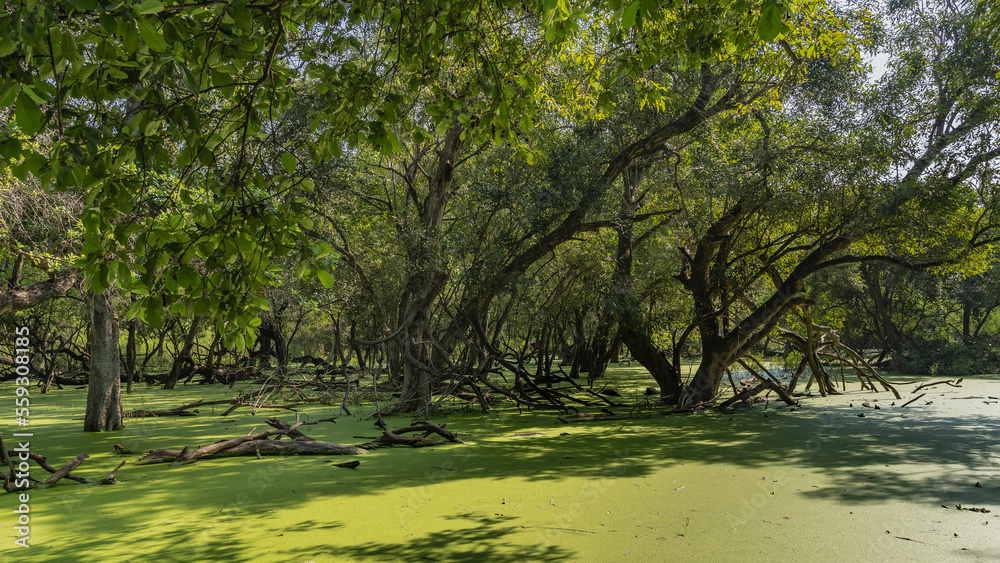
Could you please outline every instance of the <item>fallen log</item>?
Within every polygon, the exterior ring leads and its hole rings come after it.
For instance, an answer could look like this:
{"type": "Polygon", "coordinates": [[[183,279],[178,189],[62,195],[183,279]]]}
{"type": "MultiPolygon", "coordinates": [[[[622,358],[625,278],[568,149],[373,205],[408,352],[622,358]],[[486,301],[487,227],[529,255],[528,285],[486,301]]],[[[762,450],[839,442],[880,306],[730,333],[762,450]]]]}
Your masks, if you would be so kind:
{"type": "Polygon", "coordinates": [[[724,411],[737,402],[745,401],[769,388],[768,386],[768,382],[759,382],[757,386],[744,388],[736,394],[719,405],[720,410],[724,411]]]}
{"type": "Polygon", "coordinates": [[[308,423],[298,421],[294,424],[290,424],[277,418],[271,418],[266,422],[275,429],[255,434],[249,433],[243,436],[192,449],[186,447],[181,450],[150,450],[135,463],[144,464],[171,462],[178,464],[184,464],[203,458],[255,455],[296,455],[305,454],[320,455],[363,454],[367,453],[363,448],[316,441],[300,432],[298,428],[306,424],[314,424],[331,420],[325,419],[308,423]],[[289,441],[281,441],[280,437],[286,435],[293,438],[289,441]],[[269,439],[275,435],[278,439],[269,439]]]}
{"type": "Polygon", "coordinates": [[[958,380],[954,380],[950,379],[931,383],[925,383],[918,386],[912,391],[915,393],[921,389],[938,385],[942,384],[946,384],[953,387],[961,387],[961,383],[964,378],[959,378],[958,380]]]}
{"type": "Polygon", "coordinates": [[[377,413],[376,426],[383,429],[383,435],[368,444],[374,447],[396,445],[409,445],[415,447],[421,447],[442,444],[442,440],[434,439],[427,437],[432,433],[437,434],[452,442],[462,443],[461,439],[453,433],[444,429],[445,424],[438,426],[428,421],[418,424],[405,427],[394,431],[390,430],[379,413],[377,413]],[[401,436],[411,432],[422,432],[422,436],[401,436]]]}
{"type": "Polygon", "coordinates": [[[51,476],[41,483],[41,486],[51,486],[53,485],[63,478],[68,476],[70,472],[84,462],[84,460],[91,457],[83,451],[74,458],[66,463],[58,470],[54,472],[51,476]]]}
{"type": "Polygon", "coordinates": [[[360,461],[355,460],[347,462],[332,464],[336,467],[345,468],[356,468],[360,465],[360,461]]]}
{"type": "MultiPolygon", "coordinates": [[[[766,378],[748,365],[748,364],[741,359],[737,362],[746,369],[757,379],[770,390],[774,391],[784,402],[790,406],[797,406],[797,402],[791,397],[776,378],[764,369],[770,378],[766,378]]],[[[763,370],[763,365],[758,362],[763,370]]]]}
{"type": "Polygon", "coordinates": [[[415,447],[422,447],[442,444],[443,440],[429,438],[421,436],[401,436],[390,431],[385,431],[382,435],[370,445],[377,446],[402,445],[407,445],[415,447]]]}
{"type": "Polygon", "coordinates": [[[236,401],[233,399],[225,400],[205,401],[201,399],[192,403],[169,409],[165,409],[152,411],[145,409],[140,409],[124,414],[125,418],[149,417],[172,416],[195,416],[198,412],[196,409],[193,413],[187,410],[197,407],[225,404],[232,404],[236,401]]]}
{"type": "MultiPolygon", "coordinates": [[[[43,455],[35,453],[29,453],[29,458],[34,461],[43,469],[51,474],[55,474],[58,470],[48,465],[46,459],[43,455]]],[[[88,483],[86,479],[70,474],[68,474],[63,477],[80,483],[88,483]]]]}
{"type": "MultiPolygon", "coordinates": [[[[266,420],[266,423],[276,429],[280,429],[287,430],[287,435],[294,440],[309,441],[315,441],[315,439],[307,436],[297,429],[297,427],[293,429],[288,423],[276,417],[273,417],[266,420]]],[[[318,424],[324,422],[335,422],[337,417],[336,416],[314,421],[302,422],[298,424],[301,426],[318,424]]]]}
{"type": "MultiPolygon", "coordinates": [[[[198,456],[200,458],[212,458],[235,457],[263,455],[363,455],[369,453],[364,449],[359,447],[315,441],[259,439],[243,442],[229,448],[198,456]]],[[[185,450],[151,450],[134,463],[138,465],[175,462],[184,454],[185,450]]]]}
{"type": "Polygon", "coordinates": [[[265,404],[257,404],[240,397],[239,399],[230,399],[209,401],[201,400],[174,408],[151,411],[146,409],[140,409],[124,414],[125,418],[153,417],[170,416],[193,416],[197,414],[197,410],[191,412],[188,410],[196,407],[218,405],[233,405],[220,416],[226,416],[238,408],[244,406],[249,406],[253,407],[254,411],[264,408],[277,408],[295,411],[295,405],[265,404]]]}
{"type": "Polygon", "coordinates": [[[445,424],[438,426],[428,421],[422,423],[402,428],[394,431],[393,433],[398,435],[413,432],[423,432],[422,437],[426,437],[433,433],[437,434],[452,442],[458,443],[462,443],[461,439],[453,433],[444,429],[445,424]]]}

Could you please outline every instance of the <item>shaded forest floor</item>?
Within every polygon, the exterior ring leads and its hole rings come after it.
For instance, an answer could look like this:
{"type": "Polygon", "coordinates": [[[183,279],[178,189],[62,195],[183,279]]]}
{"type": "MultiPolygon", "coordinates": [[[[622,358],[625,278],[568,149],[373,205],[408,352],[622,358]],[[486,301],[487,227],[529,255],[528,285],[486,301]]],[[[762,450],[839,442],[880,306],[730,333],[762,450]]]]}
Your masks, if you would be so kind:
{"type": "MultiPolygon", "coordinates": [[[[425,448],[393,447],[362,456],[207,459],[183,466],[131,464],[145,449],[194,447],[264,429],[267,416],[294,420],[293,412],[268,410],[252,415],[246,407],[221,417],[227,406],[203,407],[198,416],[131,419],[120,433],[84,434],[81,430],[87,391],[70,389],[32,396],[32,449],[57,466],[84,450],[92,456],[74,474],[96,481],[126,458],[113,487],[66,482],[31,492],[31,549],[14,546],[14,495],[0,493],[1,560],[14,562],[211,561],[528,561],[687,560],[786,561],[792,555],[819,561],[874,559],[889,561],[990,561],[1000,559],[1000,401],[1000,378],[965,379],[961,388],[938,385],[904,409],[898,405],[914,397],[912,384],[898,386],[904,400],[856,389],[842,396],[803,398],[800,409],[772,401],[742,412],[655,416],[656,409],[637,408],[642,418],[563,424],[556,413],[519,413],[515,407],[500,405],[490,414],[458,408],[433,420],[460,434],[465,442],[425,448]],[[361,461],[357,469],[336,468],[330,462],[361,461]],[[121,457],[112,450],[116,442],[137,453],[121,457]],[[957,508],[986,508],[986,513],[957,508]]],[[[172,391],[141,387],[125,398],[126,410],[168,408],[201,399],[232,398],[238,391],[224,386],[190,386],[172,391]]],[[[378,436],[368,405],[351,408],[354,415],[304,429],[314,439],[358,445],[378,436]]],[[[299,408],[304,420],[335,415],[337,406],[310,405],[299,408]]],[[[622,402],[636,401],[646,383],[636,380],[635,390],[623,392],[622,402]]],[[[406,426],[410,418],[387,418],[390,427],[406,426]]],[[[9,399],[13,388],[4,384],[0,396],[9,399]]],[[[9,445],[13,428],[4,426],[4,437],[9,445]]]]}

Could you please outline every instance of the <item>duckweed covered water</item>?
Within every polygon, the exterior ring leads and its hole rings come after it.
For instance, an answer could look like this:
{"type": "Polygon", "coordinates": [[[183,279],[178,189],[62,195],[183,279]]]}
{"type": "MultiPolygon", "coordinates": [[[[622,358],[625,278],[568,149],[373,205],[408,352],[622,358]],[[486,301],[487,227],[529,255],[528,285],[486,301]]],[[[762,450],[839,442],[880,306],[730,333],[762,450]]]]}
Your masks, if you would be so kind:
{"type": "MultiPolygon", "coordinates": [[[[510,406],[489,414],[457,412],[435,420],[462,434],[466,443],[416,449],[397,447],[362,456],[357,470],[333,467],[344,457],[235,458],[204,460],[185,466],[125,464],[113,486],[83,485],[66,480],[49,489],[31,491],[31,548],[14,546],[16,496],[0,493],[1,560],[13,562],[212,561],[320,562],[337,561],[786,561],[793,557],[819,561],[991,561],[1000,559],[1000,402],[1000,380],[965,380],[961,388],[937,386],[905,409],[890,394],[854,391],[842,396],[805,398],[797,410],[774,403],[729,416],[712,413],[564,424],[552,413],[520,414],[510,406]]],[[[198,416],[129,420],[124,431],[98,434],[81,432],[86,390],[62,390],[32,398],[31,449],[58,466],[84,450],[92,456],[73,473],[96,481],[124,459],[112,451],[116,442],[132,450],[193,447],[267,428],[267,416],[295,419],[288,411],[263,411],[254,416],[245,407],[222,418],[226,406],[204,407],[198,416]]],[[[236,396],[230,388],[201,386],[170,391],[148,388],[126,397],[126,408],[167,408],[196,400],[236,396]]],[[[334,423],[309,426],[305,433],[322,440],[358,445],[379,434],[361,407],[334,423]]],[[[303,419],[328,417],[337,408],[317,405],[301,408],[303,419]]],[[[911,399],[914,385],[902,385],[903,401],[911,399]]],[[[10,445],[13,428],[4,424],[4,439],[10,445]]],[[[388,425],[404,426],[410,419],[396,417],[388,425]]],[[[0,398],[10,399],[11,387],[3,385],[0,398]]]]}

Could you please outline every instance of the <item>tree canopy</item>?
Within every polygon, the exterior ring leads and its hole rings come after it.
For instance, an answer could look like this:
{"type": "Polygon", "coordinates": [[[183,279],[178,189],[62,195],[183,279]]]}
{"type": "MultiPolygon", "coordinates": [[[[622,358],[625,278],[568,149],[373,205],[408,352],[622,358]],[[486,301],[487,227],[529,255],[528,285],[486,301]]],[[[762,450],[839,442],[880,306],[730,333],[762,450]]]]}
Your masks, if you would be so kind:
{"type": "Polygon", "coordinates": [[[876,262],[943,275],[975,275],[990,271],[997,241],[995,180],[998,61],[975,7],[891,5],[881,13],[818,2],[637,0],[605,3],[555,0],[520,2],[141,1],[116,3],[13,1],[0,16],[0,152],[9,168],[1,235],[18,256],[57,276],[24,289],[14,282],[0,297],[0,313],[21,309],[68,290],[79,268],[92,295],[118,286],[127,292],[128,316],[160,329],[177,318],[190,320],[180,357],[188,357],[199,332],[209,326],[221,350],[268,349],[287,362],[282,312],[307,291],[317,291],[336,322],[339,345],[381,350],[381,362],[400,386],[400,409],[423,409],[442,386],[483,385],[494,366],[513,367],[504,346],[520,338],[523,357],[538,339],[558,346],[594,379],[623,345],[651,372],[663,397],[686,403],[712,401],[728,368],[783,327],[812,331],[819,275],[876,262]],[[34,205],[46,208],[66,236],[15,225],[34,205]],[[869,81],[861,57],[876,52],[890,53],[889,70],[878,82],[869,81]],[[681,377],[681,356],[699,356],[693,379],[681,377]],[[340,340],[340,314],[351,319],[351,338],[340,340]],[[274,297],[296,283],[306,288],[274,297]]]}

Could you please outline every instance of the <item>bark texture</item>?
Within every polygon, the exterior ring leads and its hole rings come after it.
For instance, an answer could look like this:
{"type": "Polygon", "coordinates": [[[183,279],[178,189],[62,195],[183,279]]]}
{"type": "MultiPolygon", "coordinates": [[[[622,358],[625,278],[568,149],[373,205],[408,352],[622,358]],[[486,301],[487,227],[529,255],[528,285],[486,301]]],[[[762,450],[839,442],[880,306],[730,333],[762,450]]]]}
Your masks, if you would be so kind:
{"type": "Polygon", "coordinates": [[[123,425],[123,412],[121,395],[119,333],[119,320],[107,291],[100,294],[87,294],[88,334],[88,345],[90,357],[90,368],[88,386],[87,408],[84,427],[84,431],[108,431],[121,429],[123,425]]]}

